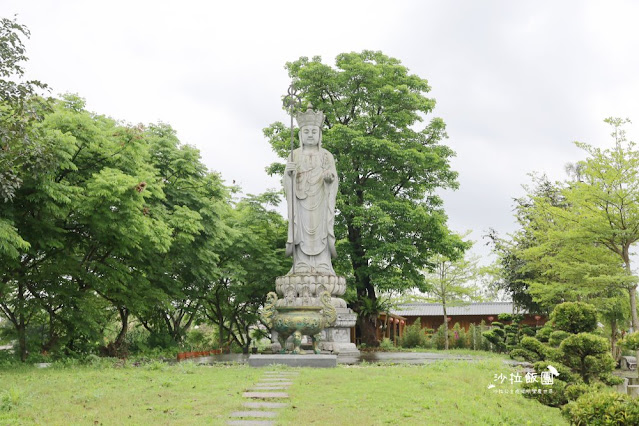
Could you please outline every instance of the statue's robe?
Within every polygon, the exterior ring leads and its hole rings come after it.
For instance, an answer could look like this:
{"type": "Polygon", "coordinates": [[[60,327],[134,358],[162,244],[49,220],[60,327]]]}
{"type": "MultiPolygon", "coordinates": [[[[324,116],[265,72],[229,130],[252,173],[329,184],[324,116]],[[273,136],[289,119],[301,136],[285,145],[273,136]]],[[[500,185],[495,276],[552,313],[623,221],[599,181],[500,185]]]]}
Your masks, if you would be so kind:
{"type": "Polygon", "coordinates": [[[305,152],[299,147],[289,157],[289,162],[296,163],[296,171],[292,177],[285,173],[284,180],[284,186],[287,198],[289,223],[286,250],[287,255],[292,256],[294,251],[294,267],[290,272],[301,273],[317,273],[334,275],[331,258],[336,257],[334,228],[335,204],[338,185],[337,174],[334,159],[331,153],[321,148],[316,152],[305,152]],[[327,174],[334,176],[333,181],[329,183],[324,180],[327,174]],[[293,178],[295,186],[292,194],[292,182],[293,178]]]}

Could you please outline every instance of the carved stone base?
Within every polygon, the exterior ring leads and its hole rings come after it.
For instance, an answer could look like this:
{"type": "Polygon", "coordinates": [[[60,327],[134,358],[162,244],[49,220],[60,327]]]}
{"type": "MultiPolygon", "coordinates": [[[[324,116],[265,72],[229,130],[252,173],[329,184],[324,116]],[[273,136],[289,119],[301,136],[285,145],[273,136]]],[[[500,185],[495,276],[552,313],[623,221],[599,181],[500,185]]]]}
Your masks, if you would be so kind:
{"type": "MultiPolygon", "coordinates": [[[[351,328],[355,326],[357,316],[347,305],[343,299],[339,297],[343,295],[346,289],[346,278],[339,276],[308,273],[302,273],[288,275],[276,278],[276,292],[280,297],[276,302],[276,308],[297,307],[319,306],[320,302],[318,297],[321,292],[328,291],[331,295],[331,305],[337,309],[337,321],[333,327],[327,328],[322,331],[319,347],[322,351],[326,351],[336,354],[358,355],[359,351],[354,343],[350,340],[351,328]]],[[[272,351],[277,354],[282,348],[278,340],[277,332],[272,329],[272,351]]],[[[292,344],[287,341],[287,346],[292,344]]]]}
{"type": "Polygon", "coordinates": [[[337,320],[334,326],[323,330],[322,335],[322,339],[319,344],[320,350],[330,352],[334,354],[347,355],[359,355],[359,351],[354,343],[351,342],[351,328],[355,326],[357,315],[351,309],[345,308],[337,308],[337,320]]]}

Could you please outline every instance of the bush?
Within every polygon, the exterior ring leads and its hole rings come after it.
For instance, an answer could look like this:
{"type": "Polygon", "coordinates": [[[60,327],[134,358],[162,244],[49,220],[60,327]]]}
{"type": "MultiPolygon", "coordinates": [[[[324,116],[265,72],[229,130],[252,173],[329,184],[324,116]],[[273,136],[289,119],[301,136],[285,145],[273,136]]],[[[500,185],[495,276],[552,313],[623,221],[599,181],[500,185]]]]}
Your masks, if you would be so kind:
{"type": "Polygon", "coordinates": [[[576,373],[579,374],[585,383],[589,383],[611,373],[615,367],[615,362],[610,353],[610,349],[609,342],[605,338],[588,333],[581,333],[567,338],[561,343],[560,347],[562,362],[576,373]]]}
{"type": "Polygon", "coordinates": [[[421,327],[421,319],[417,318],[414,323],[406,327],[405,327],[403,335],[399,343],[401,347],[407,348],[422,347],[426,345],[426,336],[424,331],[421,327]]]}
{"type": "Polygon", "coordinates": [[[511,358],[520,357],[530,362],[535,362],[545,360],[547,357],[547,348],[540,342],[536,339],[531,337],[524,336],[521,341],[518,348],[516,348],[510,351],[511,358]]]}
{"type": "Polygon", "coordinates": [[[204,325],[200,325],[196,328],[190,329],[187,333],[185,341],[185,345],[192,350],[195,351],[209,350],[217,347],[217,339],[215,331],[210,326],[204,325]]]}
{"type": "Polygon", "coordinates": [[[620,345],[626,349],[632,350],[636,351],[639,350],[639,331],[637,331],[626,335],[623,339],[619,341],[619,345],[620,345]]]}
{"type": "Polygon", "coordinates": [[[433,344],[436,348],[440,350],[445,349],[445,333],[448,333],[449,341],[449,345],[453,339],[451,331],[448,328],[446,322],[440,326],[434,334],[431,340],[433,344]]]}
{"type": "Polygon", "coordinates": [[[597,313],[596,309],[593,305],[581,302],[566,302],[556,306],[550,316],[551,324],[555,330],[562,330],[572,334],[585,333],[593,332],[597,327],[597,313]]]}
{"type": "Polygon", "coordinates": [[[536,338],[541,342],[548,342],[549,338],[553,331],[549,323],[539,329],[536,333],[536,338]]]}
{"type": "Polygon", "coordinates": [[[639,400],[631,398],[627,395],[614,392],[590,392],[581,396],[575,401],[569,403],[562,409],[562,413],[567,420],[572,424],[577,425],[635,425],[639,424],[639,400]]]}
{"type": "Polygon", "coordinates": [[[552,385],[542,385],[539,381],[530,383],[523,383],[522,388],[527,390],[530,392],[524,393],[524,396],[529,398],[536,399],[541,403],[548,406],[556,407],[560,407],[568,402],[564,391],[567,385],[566,383],[561,380],[555,378],[552,385]]]}
{"type": "Polygon", "coordinates": [[[394,350],[395,348],[395,346],[393,342],[388,338],[383,338],[383,339],[380,343],[379,348],[380,350],[389,351],[394,350]]]}
{"type": "Polygon", "coordinates": [[[461,327],[459,323],[455,323],[455,324],[452,330],[452,339],[449,343],[451,348],[464,349],[469,347],[468,340],[468,334],[463,327],[461,327]]]}
{"type": "Polygon", "coordinates": [[[588,393],[599,392],[606,390],[608,388],[602,383],[596,383],[590,385],[582,383],[568,385],[565,389],[564,393],[568,401],[574,401],[583,395],[588,393]]]}
{"type": "Polygon", "coordinates": [[[551,346],[555,347],[559,347],[562,341],[566,339],[567,337],[571,336],[571,334],[565,331],[561,330],[556,330],[558,331],[553,331],[550,335],[548,342],[551,346]]]}

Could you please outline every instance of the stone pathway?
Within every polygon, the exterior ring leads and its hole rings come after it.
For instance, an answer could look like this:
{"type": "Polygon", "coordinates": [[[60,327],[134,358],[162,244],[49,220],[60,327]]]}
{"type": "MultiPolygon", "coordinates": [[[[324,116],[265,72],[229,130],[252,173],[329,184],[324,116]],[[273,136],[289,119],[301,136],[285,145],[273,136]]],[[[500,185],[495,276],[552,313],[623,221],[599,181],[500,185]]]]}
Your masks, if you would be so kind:
{"type": "Polygon", "coordinates": [[[243,425],[247,426],[256,425],[275,425],[275,419],[278,414],[277,409],[288,407],[287,401],[290,396],[285,392],[299,373],[295,371],[266,371],[263,378],[254,386],[242,394],[246,401],[242,406],[247,410],[234,412],[230,414],[231,419],[226,423],[229,425],[243,425]]]}

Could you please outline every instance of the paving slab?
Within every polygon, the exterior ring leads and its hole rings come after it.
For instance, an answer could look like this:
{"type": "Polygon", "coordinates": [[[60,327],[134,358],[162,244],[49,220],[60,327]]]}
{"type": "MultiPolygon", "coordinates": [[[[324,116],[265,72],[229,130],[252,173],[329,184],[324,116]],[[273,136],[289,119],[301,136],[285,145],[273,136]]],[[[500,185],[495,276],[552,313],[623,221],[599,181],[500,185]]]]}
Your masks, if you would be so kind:
{"type": "Polygon", "coordinates": [[[239,411],[231,413],[230,417],[253,418],[273,418],[277,416],[278,412],[268,411],[239,411]]]}
{"type": "Polygon", "coordinates": [[[289,386],[293,384],[293,382],[262,382],[262,381],[259,383],[255,385],[258,386],[289,386]]]}
{"type": "Polygon", "coordinates": [[[289,388],[286,386],[256,386],[247,390],[252,391],[256,391],[275,390],[286,390],[289,388]]]}
{"type": "Polygon", "coordinates": [[[283,408],[288,407],[288,404],[284,403],[270,402],[247,402],[242,404],[244,405],[242,406],[249,408],[283,408]]]}
{"type": "Polygon", "coordinates": [[[265,355],[249,355],[249,366],[254,367],[264,367],[274,365],[284,365],[293,367],[333,368],[337,366],[337,355],[310,354],[304,355],[283,354],[273,355],[265,355]]]}
{"type": "Polygon", "coordinates": [[[227,425],[234,425],[255,426],[273,426],[276,424],[274,421],[252,420],[233,420],[227,422],[227,425]]]}
{"type": "Polygon", "coordinates": [[[242,397],[249,398],[259,398],[263,399],[274,398],[289,398],[289,397],[288,393],[282,392],[244,392],[242,397]]]}

